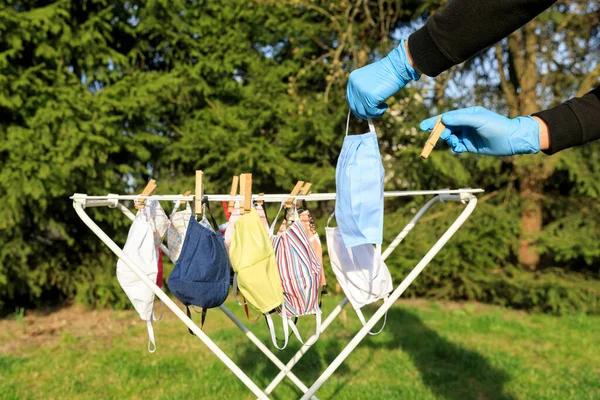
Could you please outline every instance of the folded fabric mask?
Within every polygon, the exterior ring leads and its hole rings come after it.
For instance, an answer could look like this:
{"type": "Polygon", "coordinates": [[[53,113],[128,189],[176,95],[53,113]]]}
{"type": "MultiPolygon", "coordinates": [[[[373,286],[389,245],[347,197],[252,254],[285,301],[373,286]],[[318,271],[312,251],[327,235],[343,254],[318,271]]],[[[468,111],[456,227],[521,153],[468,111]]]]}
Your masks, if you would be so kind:
{"type": "MultiPolygon", "coordinates": [[[[323,265],[323,251],[320,237],[315,228],[312,216],[309,210],[307,209],[305,204],[302,204],[303,209],[299,214],[299,218],[306,231],[307,236],[320,264],[323,265]]],[[[282,223],[278,231],[278,235],[283,233],[293,222],[288,221],[289,215],[282,223]]],[[[324,268],[321,269],[320,285],[323,289],[322,293],[326,293],[326,280],[324,268]]]]}
{"type": "MultiPolygon", "coordinates": [[[[361,309],[366,305],[388,297],[394,288],[389,270],[381,257],[381,251],[369,243],[348,248],[345,247],[340,229],[327,226],[326,231],[327,247],[333,272],[348,299],[355,310],[359,319],[363,325],[367,324],[361,309]]],[[[372,334],[380,333],[385,325],[385,318],[380,331],[372,334]]]]}
{"type": "Polygon", "coordinates": [[[177,260],[181,251],[192,212],[189,202],[186,202],[185,209],[180,211],[178,211],[181,202],[178,199],[175,203],[173,210],[170,216],[170,224],[167,231],[167,244],[172,262],[175,263],[177,260]]]}
{"type": "Polygon", "coordinates": [[[229,253],[231,264],[237,276],[236,283],[247,303],[265,315],[271,334],[273,345],[279,349],[285,348],[289,331],[286,317],[282,317],[284,321],[283,326],[285,341],[284,347],[279,347],[275,336],[271,313],[278,307],[283,304],[284,299],[282,285],[271,241],[258,212],[254,208],[240,217],[235,224],[235,228],[229,249],[229,253]]]}
{"type": "Polygon", "coordinates": [[[164,270],[162,260],[162,252],[160,247],[171,223],[169,218],[157,200],[147,200],[145,206],[142,210],[146,213],[148,217],[153,229],[155,245],[158,252],[158,266],[157,285],[162,288],[163,284],[163,278],[164,270]]]}
{"type": "MultiPolygon", "coordinates": [[[[156,282],[158,271],[158,253],[155,245],[153,229],[147,214],[144,210],[140,210],[137,214],[132,224],[123,250],[152,282],[156,282]]],[[[119,283],[132,303],[135,309],[139,314],[141,319],[147,322],[147,326],[149,338],[148,349],[152,354],[156,349],[153,328],[152,329],[154,293],[120,258],[117,263],[117,278],[119,283]]]]}
{"type": "Polygon", "coordinates": [[[155,244],[158,249],[164,238],[171,223],[169,218],[160,204],[158,200],[147,200],[145,206],[142,210],[147,214],[150,222],[153,228],[155,244]]]}
{"type": "MultiPolygon", "coordinates": [[[[226,229],[224,235],[226,248],[227,247],[228,249],[234,236],[236,222],[240,219],[241,215],[240,210],[240,202],[235,202],[234,208],[229,218],[226,229]]],[[[259,204],[255,204],[254,207],[267,231],[269,230],[269,225],[266,219],[265,213],[263,208],[259,204]]]]}
{"type": "Polygon", "coordinates": [[[381,244],[383,235],[383,193],[384,171],[374,126],[370,119],[369,121],[370,132],[362,135],[348,135],[348,129],[350,118],[349,112],[346,128],[346,134],[336,168],[336,199],[335,212],[338,224],[346,248],[364,244],[381,244]]]}
{"type": "Polygon", "coordinates": [[[230,280],[230,266],[222,235],[216,231],[218,228],[215,221],[213,228],[206,227],[197,221],[194,216],[190,216],[190,220],[182,249],[173,271],[169,277],[169,287],[174,295],[185,305],[190,317],[189,307],[193,305],[202,308],[202,324],[203,326],[207,309],[217,307],[224,303],[228,295],[230,280]]]}
{"type": "MultiPolygon", "coordinates": [[[[304,209],[300,214],[300,219],[305,229],[310,242],[320,264],[323,266],[323,252],[320,237],[317,232],[315,228],[312,216],[308,209],[304,209]]],[[[326,285],[326,279],[324,271],[324,268],[321,268],[320,286],[324,288],[326,285]]],[[[325,294],[327,292],[323,289],[325,294]]]]}
{"type": "MultiPolygon", "coordinates": [[[[297,317],[305,315],[316,315],[316,338],[320,335],[321,315],[319,304],[321,289],[321,277],[323,269],[322,263],[318,260],[305,229],[296,211],[294,222],[280,234],[272,236],[272,240],[282,284],[284,297],[284,303],[280,310],[283,318],[284,314],[290,317],[297,317]]],[[[295,324],[289,318],[287,322],[299,341],[303,343],[295,324]]],[[[278,213],[271,227],[273,232],[277,221],[278,213]]],[[[283,203],[279,211],[285,207],[283,203]]]]}

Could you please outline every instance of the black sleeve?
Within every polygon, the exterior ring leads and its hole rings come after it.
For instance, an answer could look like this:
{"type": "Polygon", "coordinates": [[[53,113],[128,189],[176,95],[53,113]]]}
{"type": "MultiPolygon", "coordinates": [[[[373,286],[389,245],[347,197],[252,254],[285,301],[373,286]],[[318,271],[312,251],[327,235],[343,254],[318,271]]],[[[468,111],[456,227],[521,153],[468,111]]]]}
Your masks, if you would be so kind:
{"type": "Polygon", "coordinates": [[[504,38],[531,20],[536,16],[556,2],[556,0],[451,0],[446,8],[430,17],[424,26],[410,36],[408,42],[410,53],[418,70],[429,76],[435,76],[455,65],[461,63],[491,45],[504,38]]]}
{"type": "Polygon", "coordinates": [[[547,154],[553,154],[559,151],[567,148],[584,144],[594,140],[600,139],[600,88],[599,86],[582,97],[572,99],[553,108],[533,114],[544,120],[547,124],[549,128],[550,138],[550,149],[543,151],[547,154]]]}

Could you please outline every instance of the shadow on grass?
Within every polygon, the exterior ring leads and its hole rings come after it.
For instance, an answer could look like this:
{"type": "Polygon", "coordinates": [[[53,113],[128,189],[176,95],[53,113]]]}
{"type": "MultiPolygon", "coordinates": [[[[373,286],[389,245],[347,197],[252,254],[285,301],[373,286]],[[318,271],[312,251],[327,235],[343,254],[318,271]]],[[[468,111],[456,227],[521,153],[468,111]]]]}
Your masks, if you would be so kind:
{"type": "Polygon", "coordinates": [[[377,349],[383,349],[403,351],[409,355],[415,367],[419,370],[422,381],[436,397],[451,400],[477,400],[482,399],[513,400],[514,396],[505,392],[504,385],[510,378],[504,370],[492,366],[486,358],[479,353],[447,340],[423,323],[419,316],[403,308],[395,307],[389,310],[385,331],[392,339],[383,342],[366,340],[362,344],[377,349]]]}
{"type": "MultiPolygon", "coordinates": [[[[368,337],[358,346],[367,346],[375,350],[394,351],[402,351],[408,354],[420,374],[423,383],[436,397],[449,400],[478,400],[482,399],[513,400],[514,396],[505,392],[504,385],[510,378],[504,370],[492,366],[486,358],[479,353],[447,340],[423,323],[419,316],[405,309],[394,307],[389,311],[385,331],[387,340],[372,339],[368,337]]],[[[345,335],[341,340],[325,334],[325,344],[311,348],[292,371],[308,386],[314,382],[343,349],[353,336],[345,335]]],[[[247,345],[238,349],[239,365],[243,370],[253,371],[252,378],[264,389],[280,371],[253,345],[247,345]]],[[[377,352],[373,351],[360,365],[352,368],[345,362],[336,370],[335,375],[348,375],[344,382],[349,382],[353,375],[360,373],[364,366],[376,361],[377,352]]],[[[287,350],[275,353],[284,363],[298,350],[299,345],[292,336],[287,350]]],[[[286,378],[281,383],[300,395],[300,391],[286,378]]],[[[345,383],[337,386],[330,398],[334,398],[345,387],[345,383]]],[[[270,396],[275,399],[280,398],[276,394],[270,396]]],[[[374,307],[369,314],[375,311],[374,307]]]]}
{"type": "MultiPolygon", "coordinates": [[[[309,387],[321,374],[343,349],[352,337],[351,336],[342,338],[328,337],[325,341],[326,345],[316,345],[310,348],[292,370],[297,377],[309,387]]],[[[247,344],[242,348],[238,348],[236,361],[242,370],[249,371],[252,379],[263,389],[267,387],[280,371],[261,351],[252,344],[247,344]]],[[[269,340],[264,342],[285,365],[302,346],[292,334],[289,339],[288,347],[283,351],[274,350],[269,340]]],[[[285,386],[296,393],[299,399],[301,392],[288,378],[284,378],[269,397],[277,400],[289,398],[289,395],[280,394],[281,387],[285,386]]],[[[336,374],[351,375],[355,372],[344,363],[336,370],[336,374]]],[[[345,386],[345,383],[336,388],[336,393],[345,386]]],[[[371,355],[363,364],[373,361],[371,355]]],[[[362,365],[357,370],[361,369],[362,365]]]]}

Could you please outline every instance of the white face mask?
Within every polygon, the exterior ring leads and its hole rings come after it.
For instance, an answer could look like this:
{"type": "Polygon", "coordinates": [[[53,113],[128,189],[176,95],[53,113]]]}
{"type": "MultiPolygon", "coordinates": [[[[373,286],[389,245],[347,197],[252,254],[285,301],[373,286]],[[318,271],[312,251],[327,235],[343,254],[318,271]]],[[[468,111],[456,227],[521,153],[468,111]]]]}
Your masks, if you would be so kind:
{"type": "MultiPolygon", "coordinates": [[[[146,275],[152,282],[156,282],[158,271],[158,256],[154,238],[153,228],[145,213],[140,211],[133,222],[129,231],[126,243],[123,250],[146,275]]],[[[117,278],[121,286],[139,314],[142,320],[147,321],[149,340],[148,350],[153,353],[156,349],[152,325],[152,317],[154,297],[154,292],[143,282],[134,273],[120,258],[117,263],[117,278]]]]}
{"type": "Polygon", "coordinates": [[[340,285],[356,312],[362,324],[367,323],[360,309],[366,305],[387,297],[393,290],[392,278],[388,268],[381,258],[381,254],[379,249],[370,244],[365,244],[346,249],[339,228],[326,227],[326,234],[327,246],[332,268],[340,285]]]}

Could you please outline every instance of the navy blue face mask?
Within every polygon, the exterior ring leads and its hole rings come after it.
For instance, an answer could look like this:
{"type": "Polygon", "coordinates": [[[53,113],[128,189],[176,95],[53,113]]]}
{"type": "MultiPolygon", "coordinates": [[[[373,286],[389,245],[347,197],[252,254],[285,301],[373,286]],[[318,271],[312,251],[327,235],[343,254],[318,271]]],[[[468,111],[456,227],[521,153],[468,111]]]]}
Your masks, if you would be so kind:
{"type": "Polygon", "coordinates": [[[335,214],[345,247],[349,248],[367,243],[381,245],[383,233],[383,193],[384,171],[374,126],[371,120],[368,120],[370,132],[360,135],[348,135],[348,128],[350,117],[349,112],[346,128],[346,134],[336,168],[336,199],[335,214]]]}
{"type": "Polygon", "coordinates": [[[206,309],[220,306],[227,298],[230,282],[230,264],[222,235],[203,225],[196,220],[194,216],[190,216],[188,228],[180,255],[170,276],[168,282],[170,290],[188,309],[188,316],[190,304],[202,308],[202,325],[206,315],[206,309]]]}

